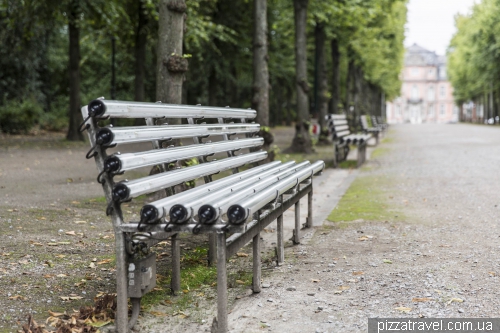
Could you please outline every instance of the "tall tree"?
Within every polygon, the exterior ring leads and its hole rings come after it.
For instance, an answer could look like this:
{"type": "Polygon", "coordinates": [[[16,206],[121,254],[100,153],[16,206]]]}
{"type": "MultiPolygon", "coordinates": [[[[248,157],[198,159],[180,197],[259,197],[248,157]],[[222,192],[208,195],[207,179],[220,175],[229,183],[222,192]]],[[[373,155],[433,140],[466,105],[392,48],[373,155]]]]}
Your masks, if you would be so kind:
{"type": "Polygon", "coordinates": [[[70,96],[69,115],[69,125],[66,138],[71,141],[83,141],[84,139],[83,135],[78,129],[82,119],[80,108],[81,106],[80,93],[80,27],[81,5],[79,0],[72,0],[69,2],[68,15],[69,47],[69,92],[70,96]]]}
{"type": "Polygon", "coordinates": [[[307,14],[308,0],[294,0],[295,37],[296,76],[297,110],[296,132],[289,151],[296,152],[309,153],[313,152],[311,139],[309,133],[310,121],[308,91],[309,93],[309,84],[307,80],[307,36],[306,32],[307,24],[307,14]]]}
{"type": "Polygon", "coordinates": [[[325,118],[328,111],[328,87],[327,83],[325,49],[326,34],[324,24],[320,22],[316,22],[315,31],[316,64],[315,83],[316,86],[315,91],[315,103],[318,113],[318,122],[321,128],[321,132],[318,143],[329,144],[328,135],[328,131],[325,118]]]}
{"type": "Polygon", "coordinates": [[[148,36],[147,31],[148,16],[147,9],[145,5],[144,0],[137,0],[137,26],[135,40],[135,69],[134,92],[134,97],[135,101],[144,101],[145,97],[144,89],[145,71],[146,54],[147,38],[148,36]]]}
{"type": "Polygon", "coordinates": [[[331,96],[329,112],[333,114],[338,114],[338,108],[340,100],[340,83],[341,85],[340,78],[340,57],[339,42],[337,38],[332,38],[330,43],[331,45],[331,58],[332,62],[331,77],[331,96]]]}
{"type": "MultiPolygon", "coordinates": [[[[161,0],[159,10],[158,37],[157,78],[157,83],[156,92],[157,100],[161,101],[165,103],[181,104],[182,100],[182,86],[184,77],[184,73],[188,70],[188,61],[183,55],[184,18],[187,7],[184,0],[161,0]]],[[[179,123],[179,119],[169,119],[167,122],[171,124],[179,123]]]]}
{"type": "Polygon", "coordinates": [[[268,31],[267,26],[267,0],[254,0],[254,29],[253,52],[253,92],[252,107],[257,110],[257,122],[262,126],[269,126],[269,82],[268,59],[268,46],[267,35],[268,31]]]}

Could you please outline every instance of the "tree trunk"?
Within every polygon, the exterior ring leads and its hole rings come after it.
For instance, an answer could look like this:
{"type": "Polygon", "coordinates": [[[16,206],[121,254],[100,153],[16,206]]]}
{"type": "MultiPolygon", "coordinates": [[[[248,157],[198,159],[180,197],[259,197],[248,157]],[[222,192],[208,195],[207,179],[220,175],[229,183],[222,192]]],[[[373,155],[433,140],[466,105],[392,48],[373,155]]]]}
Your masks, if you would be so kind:
{"type": "MultiPolygon", "coordinates": [[[[182,89],[184,74],[188,69],[188,64],[187,59],[183,57],[183,51],[184,17],[187,6],[184,0],[161,0],[159,6],[158,39],[157,80],[156,95],[158,100],[164,103],[181,104],[182,100],[182,89]]],[[[168,124],[180,124],[180,119],[167,119],[168,124]]]]}
{"type": "Polygon", "coordinates": [[[294,152],[313,153],[312,145],[309,133],[310,120],[308,95],[309,89],[307,78],[307,47],[306,38],[307,14],[308,0],[294,0],[295,20],[295,45],[296,67],[296,79],[297,101],[297,114],[296,133],[289,151],[294,152]]]}
{"type": "Polygon", "coordinates": [[[145,99],[144,85],[145,75],[146,47],[147,43],[147,31],[146,27],[147,23],[147,17],[145,12],[146,8],[145,9],[142,0],[137,0],[138,4],[138,23],[136,32],[135,47],[135,74],[134,93],[134,97],[135,101],[144,101],[145,99]]]}
{"type": "Polygon", "coordinates": [[[254,0],[254,29],[253,52],[253,91],[252,108],[257,110],[257,122],[262,126],[269,126],[269,83],[268,60],[267,21],[267,0],[254,0]]]}
{"type": "Polygon", "coordinates": [[[215,67],[213,67],[210,73],[208,80],[208,100],[209,106],[218,106],[217,101],[217,85],[218,87],[217,73],[215,67]]]}
{"type": "Polygon", "coordinates": [[[80,93],[80,57],[79,34],[78,19],[79,21],[80,7],[79,0],[72,0],[69,5],[68,29],[69,33],[69,87],[70,100],[69,117],[69,125],[66,139],[72,141],[83,141],[84,139],[83,134],[78,129],[80,124],[83,120],[80,109],[81,108],[80,93]]]}
{"type": "Polygon", "coordinates": [[[315,29],[315,41],[317,66],[316,81],[318,86],[317,91],[317,98],[316,102],[318,111],[318,122],[321,129],[318,144],[329,144],[331,143],[329,139],[327,126],[325,118],[328,112],[327,82],[326,67],[326,61],[324,49],[326,38],[325,30],[323,24],[317,22],[315,29]]]}
{"type": "Polygon", "coordinates": [[[335,38],[331,40],[332,71],[332,80],[331,84],[332,88],[332,97],[330,101],[330,113],[334,114],[338,114],[338,107],[340,100],[340,53],[338,40],[335,38]]]}

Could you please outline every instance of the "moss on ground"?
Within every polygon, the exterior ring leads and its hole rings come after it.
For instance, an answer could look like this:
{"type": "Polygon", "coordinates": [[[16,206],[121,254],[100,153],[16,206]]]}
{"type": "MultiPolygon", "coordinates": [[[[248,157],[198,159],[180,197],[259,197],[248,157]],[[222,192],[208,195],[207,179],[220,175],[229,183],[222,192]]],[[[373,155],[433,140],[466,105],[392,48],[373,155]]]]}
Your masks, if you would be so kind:
{"type": "Polygon", "coordinates": [[[350,221],[361,219],[365,220],[388,221],[393,221],[396,215],[402,216],[399,212],[395,212],[390,206],[383,188],[389,185],[387,179],[381,177],[369,176],[364,176],[356,179],[342,198],[336,208],[328,215],[328,220],[333,222],[350,221]]]}

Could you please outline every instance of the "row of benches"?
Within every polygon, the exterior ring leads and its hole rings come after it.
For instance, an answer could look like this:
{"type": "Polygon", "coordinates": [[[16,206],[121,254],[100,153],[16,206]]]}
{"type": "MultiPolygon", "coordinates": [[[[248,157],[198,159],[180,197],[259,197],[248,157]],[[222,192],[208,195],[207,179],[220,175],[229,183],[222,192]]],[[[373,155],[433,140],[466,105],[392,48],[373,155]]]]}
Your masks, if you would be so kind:
{"type": "Polygon", "coordinates": [[[329,114],[326,117],[328,127],[332,137],[334,150],[333,163],[333,167],[338,167],[339,163],[347,159],[348,154],[352,145],[357,146],[357,167],[361,166],[366,161],[366,147],[369,139],[374,138],[376,146],[378,145],[380,136],[387,130],[388,125],[383,122],[381,117],[371,116],[371,124],[367,121],[367,116],[360,116],[360,121],[362,132],[360,133],[351,133],[347,119],[346,114],[329,114]]]}
{"type": "MultiPolygon", "coordinates": [[[[150,250],[153,245],[170,238],[172,257],[171,288],[174,293],[180,291],[180,258],[179,237],[180,233],[209,235],[209,262],[217,264],[218,315],[215,324],[217,332],[227,332],[227,283],[226,260],[251,241],[253,245],[253,292],[260,292],[261,272],[260,232],[272,222],[277,220],[277,261],[280,265],[284,260],[283,213],[291,207],[295,207],[294,243],[300,243],[300,199],[308,195],[308,212],[305,227],[312,227],[313,176],[320,174],[325,165],[324,161],[295,163],[272,162],[261,164],[268,154],[259,150],[264,140],[256,136],[260,129],[259,124],[247,123],[257,116],[254,110],[242,109],[112,101],[107,101],[101,98],[93,101],[81,109],[84,119],[81,128],[88,131],[91,147],[86,158],[94,158],[99,172],[97,178],[103,187],[108,206],[106,213],[111,216],[115,237],[117,296],[116,332],[127,332],[135,323],[140,311],[141,298],[156,286],[156,255],[150,250]],[[163,197],[143,205],[137,221],[126,221],[120,204],[157,191],[164,193],[163,197]],[[102,126],[104,121],[111,118],[145,118],[147,126],[102,126]],[[190,181],[200,182],[204,183],[181,192],[177,187],[190,181]],[[165,125],[165,118],[185,119],[183,125],[165,125]],[[132,303],[132,315],[128,316],[128,298],[132,303]],[[147,173],[153,166],[157,166],[158,174],[147,173]],[[124,179],[124,173],[131,178],[124,179]],[[181,163],[187,160],[192,163],[181,163]]],[[[331,115],[329,119],[336,150],[336,162],[345,156],[350,144],[356,144],[363,157],[358,159],[358,165],[364,161],[366,142],[376,131],[368,129],[365,134],[350,134],[345,116],[331,115]]]]}

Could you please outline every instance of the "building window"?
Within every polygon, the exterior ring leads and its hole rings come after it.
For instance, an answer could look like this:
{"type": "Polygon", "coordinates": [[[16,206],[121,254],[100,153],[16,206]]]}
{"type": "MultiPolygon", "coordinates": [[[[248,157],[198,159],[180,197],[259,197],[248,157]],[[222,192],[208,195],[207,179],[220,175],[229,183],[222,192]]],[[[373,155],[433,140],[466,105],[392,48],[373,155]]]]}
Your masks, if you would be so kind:
{"type": "Polygon", "coordinates": [[[435,115],[435,110],[434,105],[430,105],[428,111],[429,117],[434,117],[435,115]]]}
{"type": "Polygon", "coordinates": [[[444,97],[446,93],[446,89],[444,85],[440,87],[440,96],[443,97],[444,97]]]}
{"type": "Polygon", "coordinates": [[[419,68],[412,68],[411,71],[412,76],[417,76],[419,73],[419,68]]]}
{"type": "Polygon", "coordinates": [[[433,101],[435,97],[434,88],[435,87],[431,85],[430,87],[429,85],[428,92],[428,99],[429,101],[433,101]]]}
{"type": "Polygon", "coordinates": [[[440,115],[443,116],[445,115],[445,106],[446,105],[442,104],[440,106],[440,115]]]}
{"type": "Polygon", "coordinates": [[[412,99],[417,99],[419,98],[419,94],[417,85],[413,85],[412,88],[412,90],[411,95],[412,99]]]}

